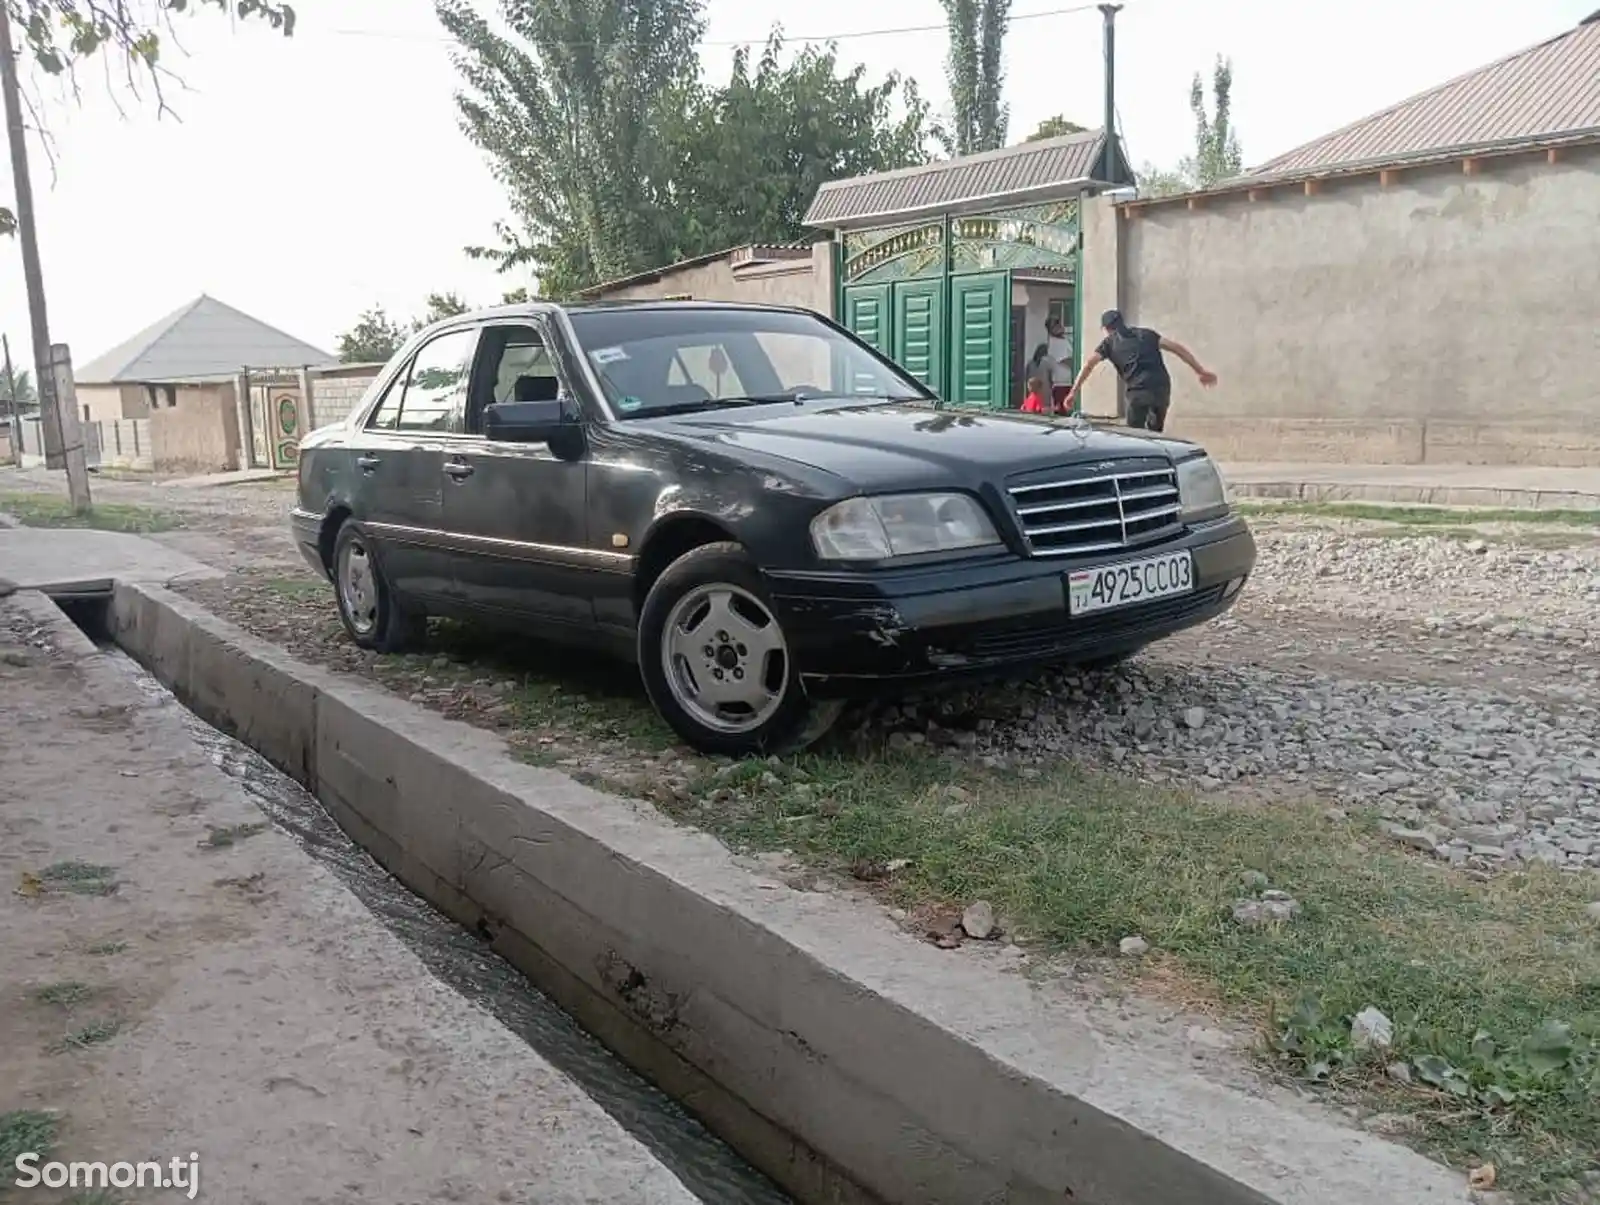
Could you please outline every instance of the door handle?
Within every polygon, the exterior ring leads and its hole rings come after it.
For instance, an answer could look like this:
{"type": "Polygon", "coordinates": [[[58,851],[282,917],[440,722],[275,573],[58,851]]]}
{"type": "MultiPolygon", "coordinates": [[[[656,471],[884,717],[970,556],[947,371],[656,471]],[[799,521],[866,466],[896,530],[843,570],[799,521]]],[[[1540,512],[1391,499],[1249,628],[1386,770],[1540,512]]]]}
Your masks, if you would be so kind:
{"type": "Polygon", "coordinates": [[[444,472],[457,481],[462,481],[473,474],[474,470],[472,465],[462,462],[447,462],[444,466],[444,472]]]}
{"type": "Polygon", "coordinates": [[[381,458],[370,455],[363,455],[357,458],[357,465],[364,474],[370,474],[374,472],[381,463],[381,458]]]}

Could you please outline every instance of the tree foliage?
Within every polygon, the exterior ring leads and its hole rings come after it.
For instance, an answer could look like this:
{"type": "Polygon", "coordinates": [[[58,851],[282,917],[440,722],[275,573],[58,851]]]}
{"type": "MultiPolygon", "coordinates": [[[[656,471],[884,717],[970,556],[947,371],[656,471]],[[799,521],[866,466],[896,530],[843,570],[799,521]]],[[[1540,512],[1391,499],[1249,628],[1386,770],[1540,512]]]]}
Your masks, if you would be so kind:
{"type": "Polygon", "coordinates": [[[1065,119],[1063,115],[1056,115],[1042,120],[1037,128],[1024,140],[1030,142],[1087,132],[1087,128],[1065,119]]]}
{"type": "Polygon", "coordinates": [[[1196,73],[1192,81],[1189,103],[1195,122],[1196,149],[1188,172],[1199,187],[1209,188],[1240,173],[1242,169],[1242,151],[1231,121],[1231,96],[1232,74],[1231,61],[1219,55],[1214,65],[1212,83],[1213,111],[1208,114],[1204,89],[1200,73],[1196,73]]]}
{"type": "Polygon", "coordinates": [[[456,316],[468,312],[470,307],[454,292],[430,293],[426,300],[426,307],[424,313],[412,322],[412,329],[416,331],[443,319],[456,316]]]}
{"type": "Polygon", "coordinates": [[[675,171],[669,181],[675,221],[669,249],[676,259],[749,242],[787,242],[804,238],[803,217],[822,182],[925,162],[927,107],[912,84],[891,76],[881,84],[867,85],[862,65],[841,73],[836,46],[806,46],[784,65],[782,34],[774,30],[753,69],[748,48],[737,51],[728,85],[694,90],[669,138],[675,171]]]}
{"type": "Polygon", "coordinates": [[[438,17],[456,42],[455,62],[465,86],[456,98],[463,130],[485,153],[504,188],[516,223],[499,227],[500,247],[475,249],[504,269],[524,264],[537,269],[545,292],[559,296],[587,283],[666,262],[671,244],[666,128],[672,124],[673,108],[694,87],[703,25],[700,0],[502,0],[501,15],[513,36],[500,37],[467,0],[438,0],[438,17]]]}
{"type": "Polygon", "coordinates": [[[4,371],[0,368],[0,401],[12,404],[19,408],[35,405],[37,401],[37,395],[33,385],[30,371],[26,369],[14,370],[9,381],[4,371]]]}
{"type": "Polygon", "coordinates": [[[785,64],[781,34],[775,31],[758,57],[741,50],[726,86],[706,85],[697,74],[703,0],[501,0],[501,15],[510,35],[499,34],[464,0],[436,0],[440,19],[457,44],[455,59],[463,84],[457,99],[463,131],[486,155],[507,196],[512,219],[496,227],[498,245],[468,250],[502,268],[531,268],[545,297],[566,297],[582,287],[743,242],[792,240],[802,236],[801,219],[818,185],[827,179],[924,162],[928,111],[913,87],[895,78],[869,86],[860,67],[841,73],[835,47],[806,47],[785,64]]]}
{"type": "Polygon", "coordinates": [[[1212,187],[1241,173],[1243,160],[1241,146],[1231,123],[1231,97],[1232,75],[1231,60],[1218,56],[1214,66],[1212,84],[1213,107],[1208,111],[1202,77],[1198,72],[1193,76],[1188,103],[1195,123],[1195,150],[1174,168],[1164,169],[1148,163],[1136,174],[1140,193],[1149,196],[1168,196],[1212,187]]]}
{"type": "Polygon", "coordinates": [[[1011,0],[941,0],[946,13],[949,36],[947,74],[952,104],[951,124],[947,134],[948,151],[958,156],[1001,148],[1005,144],[1010,112],[1001,100],[1003,84],[1002,49],[1008,26],[1011,0]]]}
{"type": "Polygon", "coordinates": [[[409,336],[409,330],[390,319],[383,307],[374,307],[361,314],[355,325],[338,338],[339,361],[347,363],[376,363],[388,361],[409,336]]]}

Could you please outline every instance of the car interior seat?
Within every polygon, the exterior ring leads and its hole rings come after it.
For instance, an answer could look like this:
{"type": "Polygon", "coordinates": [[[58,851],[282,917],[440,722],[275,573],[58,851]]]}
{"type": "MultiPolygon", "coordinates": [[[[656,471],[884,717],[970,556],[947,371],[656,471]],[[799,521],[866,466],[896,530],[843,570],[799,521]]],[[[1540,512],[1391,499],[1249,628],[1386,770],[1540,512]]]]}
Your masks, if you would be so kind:
{"type": "Polygon", "coordinates": [[[524,375],[516,378],[513,385],[513,402],[547,402],[557,400],[559,395],[559,381],[554,376],[530,376],[524,375]]]}

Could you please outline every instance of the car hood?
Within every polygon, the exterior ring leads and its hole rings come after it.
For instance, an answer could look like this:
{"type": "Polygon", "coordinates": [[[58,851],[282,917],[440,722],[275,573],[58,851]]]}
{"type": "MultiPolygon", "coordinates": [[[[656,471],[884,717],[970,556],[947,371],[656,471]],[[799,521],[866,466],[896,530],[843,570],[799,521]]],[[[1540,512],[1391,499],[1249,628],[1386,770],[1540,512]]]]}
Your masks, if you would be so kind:
{"type": "Polygon", "coordinates": [[[740,455],[779,458],[839,477],[864,490],[943,485],[978,474],[997,483],[1011,474],[1067,464],[1156,455],[1170,458],[1196,449],[1192,443],[1131,431],[1076,427],[1070,419],[1042,420],[1011,412],[988,412],[911,403],[836,404],[808,402],[803,405],[767,405],[742,411],[720,411],[650,421],[665,433],[740,455]]]}

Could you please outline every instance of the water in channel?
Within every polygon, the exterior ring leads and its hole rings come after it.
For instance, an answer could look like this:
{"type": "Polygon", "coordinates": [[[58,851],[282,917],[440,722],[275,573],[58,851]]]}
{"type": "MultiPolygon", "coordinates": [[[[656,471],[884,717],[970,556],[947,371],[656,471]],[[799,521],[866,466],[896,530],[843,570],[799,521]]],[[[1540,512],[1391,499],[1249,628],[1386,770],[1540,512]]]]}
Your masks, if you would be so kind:
{"type": "Polygon", "coordinates": [[[205,723],[181,704],[137,662],[103,639],[100,646],[118,661],[148,694],[178,708],[191,735],[224,773],[239,783],[276,826],[327,868],[446,985],[499,1020],[558,1070],[569,1077],[703,1201],[724,1205],[791,1205],[790,1198],[666,1095],[631,1070],[483,942],[409,891],[345,834],[311,794],[248,747],[205,723]]]}

